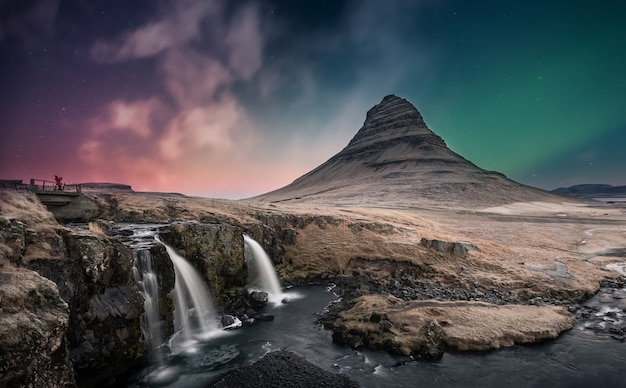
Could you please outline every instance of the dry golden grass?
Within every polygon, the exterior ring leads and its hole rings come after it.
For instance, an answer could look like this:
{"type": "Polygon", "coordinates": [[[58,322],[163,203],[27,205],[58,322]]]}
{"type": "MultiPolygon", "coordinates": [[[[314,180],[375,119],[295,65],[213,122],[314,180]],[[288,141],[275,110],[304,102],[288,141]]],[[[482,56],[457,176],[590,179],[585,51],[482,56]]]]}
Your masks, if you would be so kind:
{"type": "Polygon", "coordinates": [[[405,346],[404,353],[408,353],[410,348],[417,348],[424,342],[423,333],[424,327],[433,321],[441,328],[446,345],[461,350],[486,350],[556,338],[561,332],[573,327],[573,319],[565,308],[553,306],[530,306],[512,305],[498,306],[481,302],[441,301],[430,300],[416,301],[404,301],[392,296],[370,295],[357,298],[357,303],[349,310],[340,313],[342,323],[366,333],[380,333],[380,325],[370,320],[373,312],[384,316],[392,325],[390,330],[397,342],[405,346]]]}
{"type": "Polygon", "coordinates": [[[29,226],[34,226],[43,223],[56,223],[54,217],[38,199],[35,195],[29,192],[18,192],[14,190],[4,189],[0,189],[0,216],[17,219],[29,226]]]}

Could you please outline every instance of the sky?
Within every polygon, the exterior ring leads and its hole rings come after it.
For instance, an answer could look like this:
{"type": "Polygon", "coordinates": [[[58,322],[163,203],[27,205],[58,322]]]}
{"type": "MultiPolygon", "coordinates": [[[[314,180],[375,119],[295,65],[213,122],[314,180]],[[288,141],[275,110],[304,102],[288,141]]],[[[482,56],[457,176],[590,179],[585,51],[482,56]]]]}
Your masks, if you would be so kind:
{"type": "Polygon", "coordinates": [[[344,148],[362,125],[367,111],[390,93],[409,100],[419,110],[428,126],[453,150],[483,169],[499,171],[517,182],[547,189],[583,183],[626,184],[626,1],[351,0],[324,1],[268,0],[117,0],[0,0],[0,179],[47,179],[60,175],[66,183],[109,182],[130,184],[135,191],[158,191],[219,198],[244,198],[277,189],[310,171],[344,148]]]}

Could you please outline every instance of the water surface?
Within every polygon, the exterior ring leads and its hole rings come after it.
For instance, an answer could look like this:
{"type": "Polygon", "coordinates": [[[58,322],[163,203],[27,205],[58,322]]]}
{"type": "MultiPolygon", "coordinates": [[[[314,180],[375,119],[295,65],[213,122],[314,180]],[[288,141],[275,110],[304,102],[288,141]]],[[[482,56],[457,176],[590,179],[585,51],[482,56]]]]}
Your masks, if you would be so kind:
{"type": "Polygon", "coordinates": [[[197,343],[177,355],[170,355],[163,366],[147,368],[134,377],[128,385],[136,386],[142,381],[154,386],[191,388],[204,386],[225,371],[252,363],[270,351],[283,348],[299,355],[316,365],[330,371],[347,375],[364,387],[397,387],[420,386],[455,387],[588,387],[592,386],[615,387],[626,387],[626,343],[597,335],[580,322],[577,327],[563,334],[556,340],[529,346],[515,346],[492,352],[448,352],[437,362],[418,362],[402,357],[393,357],[383,352],[357,351],[333,345],[330,333],[315,322],[327,305],[338,298],[328,287],[312,286],[288,291],[295,297],[287,304],[267,307],[264,313],[274,314],[274,321],[256,323],[250,326],[231,331],[220,337],[197,343]]]}

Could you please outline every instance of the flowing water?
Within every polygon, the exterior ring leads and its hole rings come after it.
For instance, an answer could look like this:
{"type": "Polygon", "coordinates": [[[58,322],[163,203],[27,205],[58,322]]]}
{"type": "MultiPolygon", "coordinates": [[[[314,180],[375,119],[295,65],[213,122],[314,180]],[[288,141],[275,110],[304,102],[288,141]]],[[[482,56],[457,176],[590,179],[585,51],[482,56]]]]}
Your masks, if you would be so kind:
{"type": "Polygon", "coordinates": [[[158,348],[163,344],[162,329],[162,322],[160,318],[158,303],[158,297],[159,289],[157,277],[152,268],[152,256],[148,249],[135,250],[134,275],[138,286],[141,293],[144,298],[144,312],[141,325],[143,336],[150,345],[150,352],[157,364],[163,363],[163,357],[161,352],[158,348]]]}
{"type": "Polygon", "coordinates": [[[251,260],[247,260],[252,273],[256,273],[256,282],[260,290],[268,293],[268,300],[273,303],[280,303],[284,298],[279,280],[274,268],[270,259],[262,247],[253,239],[246,235],[244,235],[244,242],[250,253],[251,260]]]}
{"type": "MultiPolygon", "coordinates": [[[[275,318],[273,322],[258,322],[240,329],[226,332],[223,336],[201,342],[191,351],[171,356],[166,361],[166,367],[159,370],[166,377],[151,386],[195,388],[204,386],[224,372],[257,361],[267,352],[280,349],[290,350],[318,366],[334,373],[344,373],[363,387],[401,387],[424,386],[451,387],[488,387],[492,386],[521,387],[626,387],[626,343],[600,336],[580,325],[562,335],[556,340],[529,346],[515,346],[492,352],[446,352],[440,360],[435,362],[417,362],[405,357],[394,357],[382,352],[358,351],[334,345],[329,331],[316,324],[318,317],[337,297],[329,287],[313,286],[289,290],[287,294],[297,292],[302,298],[282,305],[268,305],[264,312],[274,314],[275,318]]],[[[141,371],[129,381],[129,386],[138,386],[150,374],[154,375],[154,366],[141,371]]]]}
{"type": "Polygon", "coordinates": [[[175,282],[174,301],[175,309],[175,330],[179,331],[178,337],[184,341],[176,344],[181,346],[190,341],[200,338],[209,338],[221,330],[220,329],[215,313],[211,296],[201,277],[191,265],[171,247],[161,242],[165,247],[168,254],[174,266],[176,279],[175,282]]]}
{"type": "MultiPolygon", "coordinates": [[[[220,330],[210,302],[210,296],[193,268],[170,247],[165,246],[176,268],[177,298],[176,327],[180,329],[158,352],[158,361],[132,375],[124,385],[131,387],[148,386],[192,388],[205,386],[225,372],[255,362],[268,352],[280,349],[292,351],[325,370],[346,375],[363,387],[407,387],[412,386],[471,387],[504,386],[508,387],[626,387],[626,343],[609,337],[610,330],[623,328],[626,317],[626,289],[605,290],[585,304],[578,315],[576,327],[555,340],[529,346],[515,346],[491,352],[447,352],[437,362],[417,362],[405,357],[395,357],[383,352],[358,351],[333,345],[330,331],[324,330],[316,321],[329,305],[338,299],[331,287],[313,286],[282,291],[278,279],[259,281],[259,287],[273,296],[272,303],[259,312],[274,315],[274,321],[253,323],[236,330],[220,330]],[[275,301],[288,299],[286,305],[275,301]]],[[[148,257],[139,249],[136,253],[136,278],[143,293],[150,294],[157,285],[153,283],[148,257]]],[[[154,312],[153,299],[146,299],[146,322],[151,322],[149,332],[144,334],[153,348],[159,347],[158,314],[154,312]]],[[[246,243],[255,256],[254,267],[273,269],[267,255],[253,239],[245,238],[246,243]]],[[[137,233],[136,238],[154,242],[154,235],[137,233]]],[[[267,274],[260,270],[260,280],[267,274]]]]}

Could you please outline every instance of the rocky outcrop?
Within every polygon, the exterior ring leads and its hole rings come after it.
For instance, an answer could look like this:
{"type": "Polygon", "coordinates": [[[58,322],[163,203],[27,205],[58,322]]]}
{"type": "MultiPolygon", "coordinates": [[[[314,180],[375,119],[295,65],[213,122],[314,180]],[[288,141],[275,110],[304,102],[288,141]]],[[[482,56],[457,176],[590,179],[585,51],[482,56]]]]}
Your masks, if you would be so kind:
{"type": "Polygon", "coordinates": [[[404,301],[393,296],[369,295],[357,299],[351,308],[340,313],[338,317],[332,324],[334,343],[357,348],[367,348],[373,350],[385,350],[394,354],[409,355],[426,360],[438,359],[448,347],[460,350],[487,350],[519,344],[531,343],[556,338],[562,331],[572,328],[574,320],[570,313],[564,307],[550,306],[494,305],[481,302],[455,302],[431,300],[413,301],[404,301]]]}
{"type": "Polygon", "coordinates": [[[23,268],[10,268],[5,264],[0,270],[0,386],[12,387],[25,386],[48,387],[75,387],[74,376],[66,336],[69,319],[69,307],[60,296],[55,283],[30,270],[23,268]]]}
{"type": "Polygon", "coordinates": [[[142,356],[144,348],[141,337],[140,318],[143,311],[143,301],[133,278],[133,253],[120,242],[102,235],[86,232],[77,233],[59,226],[54,219],[31,194],[0,192],[0,268],[1,295],[0,302],[0,319],[3,323],[0,337],[2,380],[20,385],[47,386],[74,386],[76,377],[90,384],[109,377],[112,372],[125,370],[142,356]]]}
{"type": "Polygon", "coordinates": [[[420,244],[425,247],[430,248],[438,252],[447,253],[457,257],[462,258],[466,257],[468,250],[468,245],[470,248],[477,249],[466,243],[444,241],[433,239],[422,238],[420,241],[420,244]]]}
{"type": "Polygon", "coordinates": [[[80,379],[91,379],[98,376],[98,370],[104,376],[110,375],[112,371],[123,370],[142,356],[144,351],[141,332],[140,319],[143,312],[143,299],[139,293],[133,274],[134,257],[131,250],[120,242],[100,235],[83,235],[69,232],[63,235],[67,248],[69,260],[56,266],[47,263],[39,268],[43,272],[52,270],[48,275],[56,279],[71,308],[70,325],[68,332],[69,343],[72,350],[72,361],[80,379]]]}
{"type": "Polygon", "coordinates": [[[195,267],[206,281],[212,295],[224,294],[226,290],[245,286],[247,281],[247,272],[244,253],[243,230],[238,227],[227,224],[208,224],[192,222],[176,223],[165,229],[161,230],[160,235],[165,242],[173,247],[195,267]]]}

